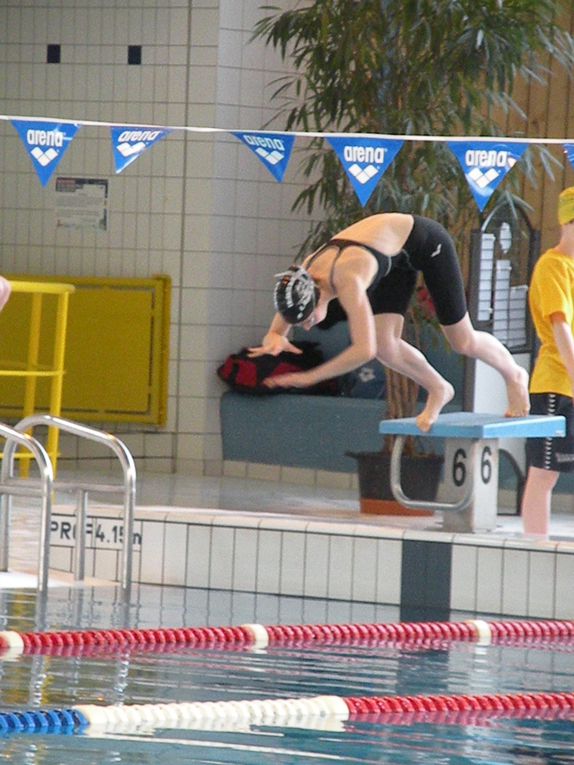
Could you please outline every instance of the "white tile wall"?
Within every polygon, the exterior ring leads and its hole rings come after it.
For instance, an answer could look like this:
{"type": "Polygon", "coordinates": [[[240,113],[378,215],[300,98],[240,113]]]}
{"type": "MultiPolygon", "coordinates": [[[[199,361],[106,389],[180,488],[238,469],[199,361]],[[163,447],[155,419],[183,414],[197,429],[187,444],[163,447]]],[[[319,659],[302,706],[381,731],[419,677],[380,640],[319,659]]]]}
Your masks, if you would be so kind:
{"type": "Polygon", "coordinates": [[[206,588],[210,587],[209,575],[210,569],[211,547],[211,525],[197,526],[188,526],[187,535],[187,575],[186,584],[191,587],[206,588]]]}
{"type": "Polygon", "coordinates": [[[556,587],[555,606],[556,610],[555,617],[561,619],[570,619],[574,610],[574,556],[565,554],[559,552],[556,556],[556,587]]]}
{"type": "MultiPolygon", "coordinates": [[[[4,271],[23,273],[144,277],[166,271],[174,280],[169,431],[173,438],[140,441],[137,457],[140,467],[163,459],[186,471],[222,463],[218,420],[213,414],[222,388],[214,379],[215,365],[241,344],[257,341],[271,316],[272,275],[287,264],[308,225],[290,212],[294,180],[288,176],[288,195],[250,151],[230,135],[207,135],[175,131],[116,177],[114,171],[108,127],[83,126],[53,175],[109,178],[109,231],[101,232],[55,229],[53,180],[42,188],[11,124],[0,119],[0,257],[4,271]],[[191,379],[187,361],[197,362],[191,379]],[[187,414],[191,402],[195,415],[187,414]]],[[[271,114],[268,83],[285,69],[276,57],[271,58],[262,43],[248,41],[260,11],[254,0],[133,0],[128,6],[119,0],[63,0],[57,4],[30,0],[25,3],[0,4],[0,112],[5,115],[49,116],[84,120],[258,129],[271,114]],[[142,45],[142,66],[127,66],[127,45],[142,45]],[[61,64],[45,64],[47,44],[61,44],[61,64]]],[[[150,429],[124,425],[113,430],[132,434],[150,429]]],[[[79,457],[72,443],[67,457],[79,457]]],[[[277,3],[286,8],[296,5],[293,0],[277,3]]]]}
{"type": "Polygon", "coordinates": [[[281,571],[280,580],[281,593],[288,595],[302,596],[304,592],[305,570],[305,550],[306,536],[303,532],[282,531],[282,540],[280,566],[281,571]]]}
{"type": "Polygon", "coordinates": [[[352,586],[352,600],[357,601],[375,602],[377,598],[378,550],[378,540],[373,538],[355,537],[353,553],[351,580],[352,586]]]}
{"type": "Polygon", "coordinates": [[[142,542],[142,550],[140,574],[142,581],[152,583],[161,581],[163,577],[164,557],[164,549],[165,544],[164,537],[166,526],[164,522],[153,522],[147,521],[146,527],[142,542]]]}
{"type": "Polygon", "coordinates": [[[552,618],[555,611],[555,589],[556,579],[555,575],[556,561],[556,556],[548,553],[555,552],[551,550],[547,552],[539,552],[531,551],[529,561],[529,582],[528,613],[547,618],[552,618]]]}
{"type": "Polygon", "coordinates": [[[501,613],[502,591],[502,568],[503,550],[498,547],[479,547],[477,551],[476,601],[475,606],[476,610],[484,612],[501,613]]]}
{"type": "Polygon", "coordinates": [[[257,591],[264,593],[280,593],[280,570],[281,550],[282,540],[280,531],[260,529],[258,535],[257,579],[257,591]]]}
{"type": "Polygon", "coordinates": [[[377,602],[400,603],[401,583],[401,568],[402,542],[395,539],[380,538],[378,542],[377,577],[377,602]]]}
{"type": "Polygon", "coordinates": [[[234,589],[241,591],[252,592],[256,590],[257,566],[257,536],[253,529],[247,528],[238,528],[235,532],[235,552],[233,564],[233,575],[234,589]]]}
{"type": "Polygon", "coordinates": [[[99,550],[97,554],[94,557],[93,571],[92,576],[101,579],[110,579],[110,572],[118,572],[118,552],[114,550],[99,550]]]}
{"type": "MultiPolygon", "coordinates": [[[[285,517],[213,510],[154,509],[137,510],[135,529],[143,541],[134,548],[134,580],[142,582],[265,594],[288,595],[367,604],[410,605],[402,602],[401,581],[403,545],[410,543],[409,534],[402,529],[368,524],[308,519],[304,521],[285,517]]],[[[574,575],[574,546],[570,543],[540,543],[492,537],[477,541],[470,535],[457,535],[457,542],[443,538],[443,543],[452,545],[450,606],[454,619],[456,612],[499,615],[504,617],[569,619],[572,615],[572,582],[574,575]]],[[[90,537],[85,575],[117,579],[119,574],[119,550],[90,537]]],[[[70,522],[70,510],[58,509],[54,512],[55,529],[52,535],[51,568],[70,572],[72,564],[72,538],[61,532],[62,523],[70,522]]],[[[94,507],[93,523],[97,529],[100,512],[108,523],[111,515],[120,517],[122,512],[94,507]]],[[[418,531],[417,542],[437,542],[437,531],[418,531]]]]}
{"type": "Polygon", "coordinates": [[[235,542],[235,529],[228,527],[219,527],[213,526],[211,536],[212,554],[210,562],[209,579],[209,587],[217,589],[232,589],[233,584],[235,542]]]}
{"type": "Polygon", "coordinates": [[[162,584],[169,585],[184,586],[186,581],[187,541],[187,529],[185,524],[181,523],[174,523],[170,524],[165,524],[163,558],[162,577],[162,584]]]}
{"type": "Polygon", "coordinates": [[[503,563],[503,578],[502,609],[505,614],[511,614],[521,615],[529,613],[528,603],[529,587],[529,550],[513,550],[509,549],[504,552],[503,563]]]}
{"type": "Polygon", "coordinates": [[[451,591],[450,598],[453,609],[466,610],[470,611],[474,610],[476,598],[477,547],[472,546],[454,544],[452,548],[451,591]]]}
{"type": "Polygon", "coordinates": [[[350,564],[354,559],[353,550],[355,541],[353,536],[345,535],[332,535],[330,539],[330,545],[329,566],[326,573],[328,584],[328,597],[333,599],[348,600],[352,599],[354,569],[350,564]]]}
{"type": "Polygon", "coordinates": [[[326,573],[329,569],[330,543],[330,538],[328,534],[315,534],[307,536],[305,555],[304,592],[309,597],[322,597],[325,591],[325,579],[326,573]]]}

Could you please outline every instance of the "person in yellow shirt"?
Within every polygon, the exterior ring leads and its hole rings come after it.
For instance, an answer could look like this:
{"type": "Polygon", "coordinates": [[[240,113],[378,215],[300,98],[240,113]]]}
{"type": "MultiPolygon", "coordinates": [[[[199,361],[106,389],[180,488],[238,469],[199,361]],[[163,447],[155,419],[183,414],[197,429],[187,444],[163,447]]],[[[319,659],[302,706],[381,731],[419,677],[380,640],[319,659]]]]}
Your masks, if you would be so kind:
{"type": "Polygon", "coordinates": [[[557,245],[544,253],[537,262],[533,272],[529,292],[529,306],[540,345],[529,387],[532,414],[562,415],[566,418],[567,434],[562,438],[527,439],[528,474],[522,501],[523,529],[528,534],[547,536],[549,532],[552,493],[561,472],[574,472],[574,212],[574,186],[566,189],[559,195],[558,216],[562,234],[557,245]]]}

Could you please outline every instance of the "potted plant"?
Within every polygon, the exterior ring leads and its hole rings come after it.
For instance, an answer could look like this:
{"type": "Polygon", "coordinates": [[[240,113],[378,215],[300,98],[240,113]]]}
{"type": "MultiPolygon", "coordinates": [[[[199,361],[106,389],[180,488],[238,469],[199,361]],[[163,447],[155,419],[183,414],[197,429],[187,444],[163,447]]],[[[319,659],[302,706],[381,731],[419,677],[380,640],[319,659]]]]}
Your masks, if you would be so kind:
{"type": "MultiPolygon", "coordinates": [[[[554,65],[570,69],[574,66],[574,37],[560,26],[557,0],[517,0],[513,3],[466,0],[454,3],[449,0],[323,0],[296,4],[289,10],[263,5],[268,14],[257,23],[253,34],[275,48],[291,65],[293,72],[277,80],[272,97],[279,107],[273,121],[283,120],[286,129],[422,136],[501,135],[506,128],[509,114],[526,125],[526,115],[512,96],[516,80],[544,82],[554,65]]],[[[362,209],[334,152],[326,148],[321,138],[313,138],[302,151],[302,172],[309,182],[294,202],[294,208],[319,213],[300,249],[305,254],[325,242],[332,233],[371,213],[393,210],[427,215],[441,221],[456,239],[465,274],[466,234],[481,221],[466,181],[447,145],[436,141],[407,141],[362,209]]],[[[516,192],[525,178],[534,180],[540,166],[547,171],[556,159],[544,145],[532,146],[495,196],[495,203],[522,201],[516,192]]],[[[414,416],[419,395],[415,383],[387,370],[387,417],[414,416]]],[[[419,334],[430,321],[419,313],[420,303],[415,302],[406,328],[417,345],[424,343],[419,334]]],[[[389,443],[385,442],[380,459],[388,455],[389,443]]]]}

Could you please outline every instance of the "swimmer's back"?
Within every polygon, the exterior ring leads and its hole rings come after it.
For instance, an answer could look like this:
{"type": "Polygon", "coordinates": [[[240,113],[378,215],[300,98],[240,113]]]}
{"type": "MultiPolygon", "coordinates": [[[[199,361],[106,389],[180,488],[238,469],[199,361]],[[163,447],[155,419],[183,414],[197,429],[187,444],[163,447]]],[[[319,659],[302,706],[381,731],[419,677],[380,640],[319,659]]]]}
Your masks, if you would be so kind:
{"type": "Polygon", "coordinates": [[[412,215],[399,213],[383,213],[373,215],[355,223],[336,234],[335,239],[346,239],[353,240],[370,245],[383,254],[390,256],[400,253],[413,227],[414,219],[412,215]]]}

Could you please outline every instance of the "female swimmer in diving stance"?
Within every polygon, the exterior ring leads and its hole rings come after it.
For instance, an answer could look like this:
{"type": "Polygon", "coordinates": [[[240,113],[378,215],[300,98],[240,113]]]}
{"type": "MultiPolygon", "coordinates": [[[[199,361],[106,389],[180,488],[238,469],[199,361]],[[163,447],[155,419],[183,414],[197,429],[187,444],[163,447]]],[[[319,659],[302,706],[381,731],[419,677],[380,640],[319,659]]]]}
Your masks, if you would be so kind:
{"type": "Polygon", "coordinates": [[[433,368],[419,350],[402,339],[404,317],[416,285],[417,272],[421,271],[433,301],[441,328],[451,347],[457,352],[489,364],[502,375],[506,383],[508,403],[506,416],[524,416],[529,412],[528,373],[515,362],[508,350],[491,334],[475,330],[468,315],[462,277],[453,240],[441,224],[433,220],[416,215],[397,213],[383,213],[370,216],[346,228],[305,259],[301,266],[293,266],[280,276],[273,295],[277,312],[260,346],[250,349],[250,355],[277,354],[283,351],[300,352],[287,338],[293,324],[308,329],[325,319],[329,302],[337,298],[348,318],[351,344],[337,356],[308,371],[274,376],[266,381],[267,387],[308,387],[356,368],[376,357],[383,364],[412,379],[428,392],[423,411],[416,418],[421,431],[427,432],[455,393],[452,385],[433,368]]]}

